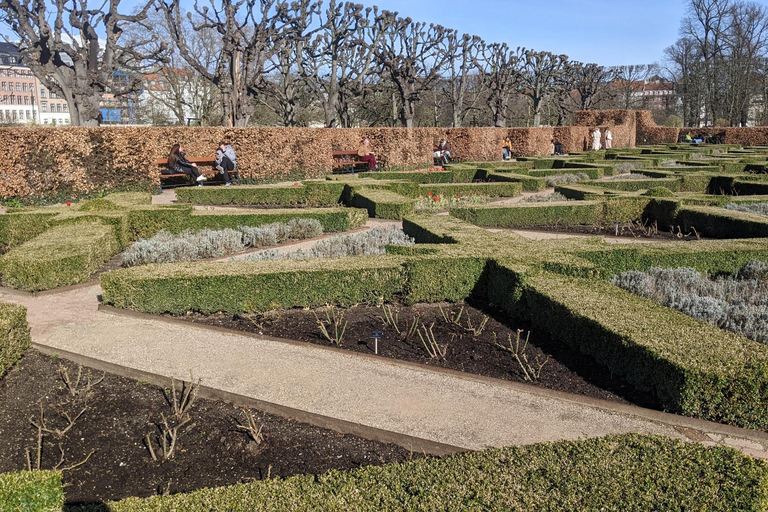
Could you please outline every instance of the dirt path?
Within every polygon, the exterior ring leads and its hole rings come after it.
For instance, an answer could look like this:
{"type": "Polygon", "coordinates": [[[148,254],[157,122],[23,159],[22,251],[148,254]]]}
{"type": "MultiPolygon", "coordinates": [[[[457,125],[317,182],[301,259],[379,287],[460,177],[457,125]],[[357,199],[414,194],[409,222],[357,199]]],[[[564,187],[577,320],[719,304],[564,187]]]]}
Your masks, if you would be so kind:
{"type": "Polygon", "coordinates": [[[715,444],[734,445],[753,455],[768,457],[768,436],[638,408],[545,390],[515,383],[484,379],[468,375],[440,372],[370,356],[362,356],[314,346],[212,330],[190,324],[170,323],[161,319],[129,317],[97,311],[100,286],[90,286],[63,293],[32,297],[0,289],[0,300],[26,305],[34,343],[110,363],[167,377],[187,379],[191,373],[212,388],[347,421],[451,445],[471,449],[598,436],[627,432],[645,432],[715,444]]]}

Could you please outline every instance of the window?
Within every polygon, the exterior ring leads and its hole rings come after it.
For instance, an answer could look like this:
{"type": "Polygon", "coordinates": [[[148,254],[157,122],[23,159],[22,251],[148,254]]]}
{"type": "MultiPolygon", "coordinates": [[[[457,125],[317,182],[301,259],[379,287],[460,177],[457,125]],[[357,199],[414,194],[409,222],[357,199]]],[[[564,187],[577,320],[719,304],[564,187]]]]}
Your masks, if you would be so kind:
{"type": "Polygon", "coordinates": [[[17,82],[16,83],[16,91],[21,91],[21,83],[17,82]]]}
{"type": "Polygon", "coordinates": [[[41,108],[42,112],[47,112],[47,105],[48,105],[46,101],[42,101],[41,104],[41,108]]]}
{"type": "Polygon", "coordinates": [[[40,94],[41,98],[45,98],[46,96],[46,89],[42,88],[40,90],[40,94]]]}
{"type": "Polygon", "coordinates": [[[63,104],[63,112],[66,113],[68,112],[68,106],[67,104],[63,104]]]}
{"type": "Polygon", "coordinates": [[[23,83],[22,86],[22,90],[23,92],[27,92],[28,85],[27,83],[23,83]]]}
{"type": "Polygon", "coordinates": [[[31,112],[32,111],[28,110],[26,112],[26,119],[29,120],[31,119],[31,112]]]}
{"type": "Polygon", "coordinates": [[[59,103],[56,108],[58,113],[62,112],[61,104],[59,103]]]}
{"type": "Polygon", "coordinates": [[[29,105],[29,98],[28,96],[24,96],[24,103],[25,105],[29,105]]]}
{"type": "Polygon", "coordinates": [[[7,90],[7,82],[3,81],[1,86],[2,88],[2,90],[7,90]]]}
{"type": "Polygon", "coordinates": [[[8,95],[3,95],[2,100],[3,98],[3,104],[8,104],[8,95]]]}
{"type": "Polygon", "coordinates": [[[13,120],[16,120],[18,116],[18,114],[16,110],[12,111],[12,116],[13,120]]]}

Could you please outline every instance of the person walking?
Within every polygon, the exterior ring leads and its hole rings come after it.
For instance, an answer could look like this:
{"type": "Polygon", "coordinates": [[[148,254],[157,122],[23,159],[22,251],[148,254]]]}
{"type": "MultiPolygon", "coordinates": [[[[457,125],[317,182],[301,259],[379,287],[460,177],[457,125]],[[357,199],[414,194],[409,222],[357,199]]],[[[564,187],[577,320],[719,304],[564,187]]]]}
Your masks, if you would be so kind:
{"type": "Polygon", "coordinates": [[[592,132],[592,150],[597,151],[601,150],[601,137],[602,135],[600,131],[599,127],[592,132]]]}
{"type": "Polygon", "coordinates": [[[199,172],[197,164],[190,162],[186,159],[182,146],[178,143],[173,145],[168,157],[168,168],[175,173],[183,173],[192,176],[198,184],[198,186],[202,186],[201,182],[208,179],[199,172]]]}

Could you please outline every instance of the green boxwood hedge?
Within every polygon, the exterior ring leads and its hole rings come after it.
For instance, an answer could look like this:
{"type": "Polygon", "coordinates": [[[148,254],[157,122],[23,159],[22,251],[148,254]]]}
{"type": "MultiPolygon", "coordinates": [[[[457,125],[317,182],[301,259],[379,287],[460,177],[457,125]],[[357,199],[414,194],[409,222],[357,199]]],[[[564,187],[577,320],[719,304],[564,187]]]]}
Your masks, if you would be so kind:
{"type": "Polygon", "coordinates": [[[316,307],[328,304],[347,306],[361,302],[374,303],[397,300],[403,291],[405,273],[401,263],[402,259],[395,256],[383,256],[374,258],[321,259],[305,261],[291,260],[218,262],[213,263],[149,265],[114,271],[101,276],[104,303],[118,307],[152,313],[170,313],[178,315],[194,310],[208,315],[217,312],[236,313],[271,310],[277,308],[316,307]]]}
{"type": "Polygon", "coordinates": [[[421,194],[426,195],[430,191],[442,197],[452,197],[456,195],[463,196],[511,197],[513,197],[521,195],[523,187],[521,183],[517,182],[508,182],[504,183],[482,183],[460,184],[432,184],[420,185],[421,194]]]}
{"type": "Polygon", "coordinates": [[[613,510],[625,512],[645,512],[649,510],[695,510],[701,512],[763,510],[768,504],[768,470],[764,462],[750,458],[731,448],[710,448],[660,437],[629,434],[602,438],[512,447],[459,454],[439,459],[423,459],[395,465],[363,467],[349,471],[331,471],[320,476],[304,475],[283,479],[273,479],[164,497],[132,498],[105,505],[111,512],[185,512],[277,510],[346,510],[369,511],[434,510],[613,510]]]}
{"type": "Polygon", "coordinates": [[[747,238],[768,237],[768,216],[715,207],[687,206],[681,206],[677,211],[675,225],[681,225],[684,231],[690,231],[694,229],[703,236],[714,238],[747,238]]]}
{"type": "Polygon", "coordinates": [[[11,250],[0,258],[0,269],[3,285],[27,291],[36,291],[50,289],[84,282],[113,256],[119,252],[119,244],[115,234],[114,226],[95,222],[81,224],[55,227],[11,250]]]}
{"type": "Polygon", "coordinates": [[[0,254],[6,252],[10,249],[19,245],[39,235],[49,228],[51,221],[58,213],[30,212],[20,212],[18,213],[8,213],[0,216],[0,254]]]}
{"type": "Polygon", "coordinates": [[[26,308],[17,304],[0,303],[0,378],[16,363],[26,349],[30,346],[31,341],[30,334],[30,330],[26,318],[26,308]]]}
{"type": "Polygon", "coordinates": [[[768,426],[768,347],[710,325],[615,287],[604,281],[573,278],[544,273],[528,277],[524,294],[527,314],[534,325],[571,347],[589,355],[616,375],[620,375],[639,389],[653,393],[667,410],[686,415],[745,427],[765,430],[768,426]]]}
{"type": "Polygon", "coordinates": [[[385,190],[377,190],[364,188],[357,191],[351,200],[351,204],[358,208],[363,208],[367,210],[370,217],[400,220],[414,212],[415,203],[414,199],[407,197],[385,190]]]}
{"type": "Polygon", "coordinates": [[[537,203],[525,203],[502,206],[484,206],[457,208],[450,210],[452,216],[482,227],[530,228],[534,227],[590,225],[598,223],[628,222],[641,219],[649,200],[645,198],[618,198],[602,201],[585,201],[537,203]]]}
{"type": "Polygon", "coordinates": [[[343,183],[328,181],[304,181],[299,186],[283,185],[242,186],[234,187],[190,187],[177,189],[176,195],[180,202],[202,205],[246,205],[280,207],[311,207],[334,206],[340,203],[344,187],[343,183]]]}
{"type": "Polygon", "coordinates": [[[0,474],[0,510],[7,512],[60,512],[64,505],[64,494],[62,486],[62,476],[60,472],[48,471],[26,471],[0,474]]]}
{"type": "Polygon", "coordinates": [[[496,172],[488,172],[485,177],[492,182],[517,182],[521,183],[523,191],[540,191],[547,188],[546,178],[529,176],[529,175],[498,171],[496,172]]]}

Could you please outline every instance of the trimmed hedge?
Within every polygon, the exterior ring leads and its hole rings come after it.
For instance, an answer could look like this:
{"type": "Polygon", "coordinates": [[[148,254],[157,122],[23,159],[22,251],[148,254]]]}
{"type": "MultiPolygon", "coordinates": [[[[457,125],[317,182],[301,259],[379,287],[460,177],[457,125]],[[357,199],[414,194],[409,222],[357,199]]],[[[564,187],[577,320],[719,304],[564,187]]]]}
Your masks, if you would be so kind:
{"type": "Polygon", "coordinates": [[[523,191],[540,191],[547,188],[546,178],[534,177],[522,174],[518,174],[510,172],[500,172],[491,172],[487,173],[486,178],[492,182],[517,182],[521,183],[523,191]]]}
{"type": "Polygon", "coordinates": [[[591,356],[613,373],[622,377],[639,389],[653,393],[666,409],[676,413],[745,427],[765,430],[768,426],[768,347],[693,319],[688,316],[622,290],[603,281],[563,277],[545,273],[528,277],[524,294],[529,318],[535,325],[548,331],[550,335],[573,348],[591,356]]]}
{"type": "Polygon", "coordinates": [[[524,203],[499,207],[483,206],[451,209],[450,215],[479,226],[486,227],[525,228],[557,225],[562,226],[589,225],[600,223],[626,222],[640,219],[648,202],[646,198],[617,198],[612,200],[602,201],[556,202],[540,203],[524,203]]]}
{"type": "Polygon", "coordinates": [[[589,244],[585,241],[580,243],[572,242],[568,250],[571,256],[580,259],[575,261],[564,259],[558,263],[547,263],[544,268],[567,275],[600,278],[606,278],[631,270],[639,270],[646,271],[652,267],[674,268],[681,267],[689,267],[712,274],[735,272],[752,259],[768,260],[768,247],[763,239],[722,241],[716,240],[693,241],[679,244],[655,243],[627,246],[611,246],[601,242],[597,244],[589,244]]]}
{"type": "Polygon", "coordinates": [[[603,177],[604,173],[603,169],[598,167],[559,167],[546,170],[532,170],[527,173],[533,177],[544,177],[556,175],[571,174],[586,174],[590,179],[595,180],[603,177]]]}
{"type": "Polygon", "coordinates": [[[94,222],[67,226],[54,227],[41,235],[11,250],[0,258],[0,269],[3,285],[27,291],[35,291],[55,288],[84,282],[113,256],[119,252],[119,245],[112,226],[94,222]]]}
{"type": "Polygon", "coordinates": [[[356,207],[367,209],[369,217],[400,220],[414,212],[415,203],[413,199],[385,190],[359,189],[351,199],[351,204],[356,207]]]}
{"type": "Polygon", "coordinates": [[[128,212],[125,221],[126,237],[133,241],[143,238],[150,238],[162,230],[177,233],[188,230],[236,228],[240,226],[258,226],[278,222],[287,222],[294,218],[307,218],[319,220],[325,232],[342,232],[364,226],[368,218],[365,210],[353,208],[318,208],[255,210],[223,210],[214,212],[194,211],[189,204],[164,208],[136,209],[128,212]]]}
{"type": "Polygon", "coordinates": [[[114,271],[101,276],[104,302],[113,306],[153,313],[170,313],[178,315],[194,310],[208,315],[216,312],[237,313],[272,310],[276,308],[317,307],[327,304],[348,306],[362,302],[377,303],[395,300],[403,291],[404,273],[400,258],[392,256],[379,257],[331,259],[304,261],[296,260],[219,262],[213,263],[148,265],[114,271]]]}
{"type": "Polygon", "coordinates": [[[344,183],[328,181],[306,181],[298,186],[282,185],[247,186],[229,187],[190,187],[177,189],[176,194],[180,202],[202,205],[251,205],[281,207],[306,207],[335,206],[340,203],[344,189],[344,183]]]}
{"type": "Polygon", "coordinates": [[[19,245],[39,235],[49,228],[51,221],[58,213],[47,213],[36,211],[30,212],[8,213],[0,216],[0,254],[6,252],[10,249],[19,245]]]}
{"type": "Polygon", "coordinates": [[[0,510],[10,512],[58,512],[62,510],[64,505],[64,494],[62,484],[62,473],[53,471],[16,472],[0,474],[0,510]]]}
{"type": "Polygon", "coordinates": [[[367,177],[379,180],[404,180],[419,183],[468,183],[473,181],[477,173],[477,169],[472,167],[456,167],[449,170],[439,171],[431,171],[411,172],[407,171],[401,172],[376,172],[365,175],[367,177]]]}
{"type": "Polygon", "coordinates": [[[684,231],[695,229],[698,233],[711,238],[749,238],[768,237],[768,217],[763,215],[714,207],[682,206],[677,210],[675,223],[681,225],[684,231]]]}
{"type": "Polygon", "coordinates": [[[26,317],[26,309],[22,306],[14,304],[0,303],[0,379],[16,363],[31,343],[30,332],[26,317]]]}
{"type": "Polygon", "coordinates": [[[549,443],[465,453],[438,459],[423,459],[395,465],[363,467],[349,471],[331,471],[320,476],[302,475],[284,479],[274,479],[165,497],[133,498],[106,504],[112,512],[153,512],[227,510],[232,512],[260,510],[349,510],[372,511],[431,510],[615,510],[626,512],[644,512],[650,510],[691,510],[702,511],[763,510],[768,504],[768,469],[764,462],[750,458],[731,448],[710,448],[660,437],[629,434],[595,439],[549,443]]]}
{"type": "Polygon", "coordinates": [[[663,186],[677,192],[680,188],[680,180],[677,178],[655,178],[657,179],[633,180],[620,180],[598,181],[586,181],[582,182],[583,185],[588,186],[600,187],[608,189],[623,191],[629,191],[634,192],[660,186],[663,186]]]}
{"type": "Polygon", "coordinates": [[[426,195],[429,190],[442,197],[451,197],[456,195],[463,196],[511,197],[513,197],[521,195],[523,187],[522,183],[517,182],[509,182],[505,183],[483,183],[461,184],[438,184],[420,185],[421,194],[426,195]]]}

